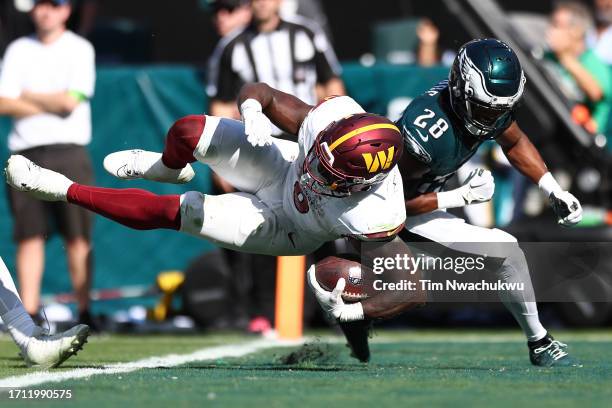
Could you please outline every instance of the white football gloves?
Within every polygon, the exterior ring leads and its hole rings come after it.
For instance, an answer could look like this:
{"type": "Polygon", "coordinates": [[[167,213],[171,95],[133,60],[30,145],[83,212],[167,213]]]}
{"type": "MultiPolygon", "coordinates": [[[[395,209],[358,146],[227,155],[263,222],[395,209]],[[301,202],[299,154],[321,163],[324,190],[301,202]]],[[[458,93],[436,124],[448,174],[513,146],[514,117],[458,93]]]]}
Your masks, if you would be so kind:
{"type": "Polygon", "coordinates": [[[437,193],[438,204],[438,208],[442,209],[460,207],[474,203],[488,202],[492,198],[495,187],[494,179],[490,171],[481,168],[477,168],[471,172],[463,185],[455,190],[441,192],[437,193]]]}
{"type": "Polygon", "coordinates": [[[559,184],[549,171],[539,180],[538,185],[540,188],[548,198],[552,208],[556,215],[558,220],[558,224],[564,226],[572,226],[580,222],[582,218],[582,207],[576,197],[567,191],[563,191],[559,184]]]}
{"type": "Polygon", "coordinates": [[[582,218],[582,208],[578,200],[570,193],[566,191],[563,191],[559,193],[551,193],[549,198],[552,208],[558,219],[558,224],[565,226],[572,226],[580,222],[582,218]]]}
{"type": "Polygon", "coordinates": [[[241,104],[240,109],[243,123],[244,121],[245,132],[248,142],[253,146],[267,146],[271,145],[273,141],[272,134],[272,124],[266,115],[262,111],[262,106],[256,99],[248,99],[241,104]]]}
{"type": "Polygon", "coordinates": [[[346,284],[344,277],[339,279],[334,290],[330,292],[322,288],[317,281],[315,271],[315,265],[312,265],[307,272],[308,276],[308,282],[318,301],[327,316],[341,322],[348,322],[361,320],[365,319],[362,303],[360,302],[345,304],[341,296],[346,284]]]}

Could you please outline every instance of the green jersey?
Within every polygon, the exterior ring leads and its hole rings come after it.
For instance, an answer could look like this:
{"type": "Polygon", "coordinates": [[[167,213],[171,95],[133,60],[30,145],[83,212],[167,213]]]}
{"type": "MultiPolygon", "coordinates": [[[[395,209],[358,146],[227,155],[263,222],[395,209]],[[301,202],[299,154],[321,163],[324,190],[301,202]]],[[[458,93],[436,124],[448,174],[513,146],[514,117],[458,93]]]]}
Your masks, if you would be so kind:
{"type": "MultiPolygon", "coordinates": [[[[414,196],[430,192],[440,191],[457,170],[474,155],[483,141],[475,138],[465,128],[463,123],[453,110],[450,103],[450,92],[447,81],[443,81],[410,103],[397,123],[398,128],[402,131],[404,142],[404,154],[409,154],[427,166],[429,170],[414,186],[406,186],[408,196],[414,196]]],[[[508,118],[508,123],[482,138],[486,139],[499,137],[511,123],[512,119],[508,118]]]]}

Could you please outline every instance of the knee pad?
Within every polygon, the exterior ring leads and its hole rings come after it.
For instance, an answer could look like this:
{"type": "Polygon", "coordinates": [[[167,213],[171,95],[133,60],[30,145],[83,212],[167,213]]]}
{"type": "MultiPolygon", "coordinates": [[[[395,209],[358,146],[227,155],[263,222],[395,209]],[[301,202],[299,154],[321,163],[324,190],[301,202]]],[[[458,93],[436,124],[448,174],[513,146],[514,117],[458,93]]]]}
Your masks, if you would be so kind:
{"type": "Polygon", "coordinates": [[[198,235],[202,228],[204,220],[204,205],[205,195],[202,193],[194,191],[190,191],[180,196],[181,224],[181,231],[183,231],[194,235],[198,235]]]}

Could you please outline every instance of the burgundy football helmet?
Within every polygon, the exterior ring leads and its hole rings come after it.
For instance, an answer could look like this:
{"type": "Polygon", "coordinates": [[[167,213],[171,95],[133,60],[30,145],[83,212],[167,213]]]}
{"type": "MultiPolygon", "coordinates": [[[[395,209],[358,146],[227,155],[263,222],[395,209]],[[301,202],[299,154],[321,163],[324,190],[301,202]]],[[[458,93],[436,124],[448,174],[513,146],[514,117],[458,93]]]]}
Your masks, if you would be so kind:
{"type": "Polygon", "coordinates": [[[348,196],[352,193],[369,190],[372,186],[381,183],[398,162],[403,152],[403,138],[398,128],[389,120],[381,116],[368,113],[358,113],[333,122],[318,134],[304,161],[300,184],[319,194],[338,197],[348,196]]]}

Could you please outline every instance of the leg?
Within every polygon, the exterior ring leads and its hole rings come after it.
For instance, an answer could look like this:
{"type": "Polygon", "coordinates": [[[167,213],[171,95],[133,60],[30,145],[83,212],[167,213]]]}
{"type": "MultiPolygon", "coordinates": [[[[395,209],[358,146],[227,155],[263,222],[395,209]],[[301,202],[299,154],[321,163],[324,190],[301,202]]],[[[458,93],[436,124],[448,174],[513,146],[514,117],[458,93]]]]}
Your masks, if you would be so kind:
{"type": "Polygon", "coordinates": [[[129,227],[142,230],[162,228],[178,230],[181,224],[180,215],[180,200],[178,195],[159,196],[144,190],[136,189],[115,189],[86,186],[74,182],[63,175],[54,171],[42,168],[21,155],[14,155],[9,158],[5,171],[8,184],[15,189],[27,193],[31,196],[40,200],[72,203],[129,227]]]}
{"type": "Polygon", "coordinates": [[[69,240],[66,243],[66,249],[69,271],[73,287],[77,300],[77,306],[80,316],[88,312],[90,300],[89,295],[91,283],[91,276],[89,264],[89,259],[91,248],[89,241],[82,237],[69,240]]]}
{"type": "Polygon", "coordinates": [[[254,193],[265,187],[281,182],[289,167],[292,160],[297,156],[298,148],[297,143],[277,139],[272,146],[254,147],[247,141],[242,122],[211,116],[192,115],[183,118],[174,123],[168,132],[164,150],[162,154],[137,150],[117,152],[105,157],[104,166],[109,173],[122,179],[141,178],[157,181],[174,182],[184,182],[189,180],[181,175],[192,167],[189,164],[197,160],[208,165],[225,180],[238,189],[245,192],[254,193]]]}
{"type": "Polygon", "coordinates": [[[23,350],[27,345],[31,336],[35,333],[36,326],[32,319],[24,307],[18,294],[12,278],[6,266],[0,257],[0,316],[7,327],[10,334],[17,345],[23,350]]]}
{"type": "MultiPolygon", "coordinates": [[[[89,311],[89,295],[92,269],[90,260],[91,252],[90,240],[92,223],[92,215],[84,209],[65,203],[53,203],[51,212],[53,216],[65,243],[68,267],[74,291],[76,296],[80,323],[91,323],[89,311]]],[[[41,162],[45,167],[63,174],[81,185],[88,185],[93,183],[93,169],[90,157],[85,148],[78,146],[71,146],[57,149],[53,154],[46,155],[41,162]]]]}
{"type": "Polygon", "coordinates": [[[248,142],[244,133],[244,124],[239,121],[211,116],[206,116],[206,125],[198,142],[191,154],[200,162],[208,165],[220,176],[239,190],[254,194],[264,188],[275,184],[282,183],[292,161],[297,157],[298,149],[297,143],[278,139],[270,146],[261,147],[253,146],[248,142]]]}
{"type": "Polygon", "coordinates": [[[68,201],[134,229],[153,229],[162,228],[178,230],[193,235],[210,240],[224,247],[248,252],[272,255],[294,255],[310,253],[321,245],[320,241],[296,230],[291,222],[284,219],[282,209],[275,205],[282,199],[275,185],[267,189],[272,201],[277,197],[274,208],[270,207],[253,194],[237,193],[209,197],[197,192],[189,192],[180,197],[176,196],[159,196],[143,190],[133,189],[112,189],[86,186],[74,183],[61,174],[42,168],[21,156],[11,156],[6,171],[8,183],[15,189],[26,191],[31,195],[50,201],[68,201]]]}
{"type": "Polygon", "coordinates": [[[131,150],[115,152],[105,157],[104,162],[104,168],[113,176],[124,179],[142,178],[154,181],[173,183],[185,183],[191,180],[195,174],[190,164],[195,161],[193,153],[202,134],[206,123],[206,115],[190,115],[176,121],[167,133],[166,142],[163,154],[139,150],[131,150]]]}
{"type": "Polygon", "coordinates": [[[161,229],[179,230],[181,225],[180,204],[180,197],[176,195],[159,196],[144,190],[136,189],[114,189],[86,186],[73,183],[67,191],[67,201],[89,210],[131,228],[140,230],[161,229]]]}
{"type": "Polygon", "coordinates": [[[23,240],[17,243],[16,264],[23,302],[26,309],[30,315],[35,315],[39,312],[40,298],[40,292],[44,266],[45,254],[45,241],[42,236],[38,236],[23,240]]]}
{"type": "Polygon", "coordinates": [[[181,231],[185,233],[206,239],[222,247],[245,252],[269,255],[300,255],[309,253],[319,247],[322,243],[300,232],[296,231],[291,223],[286,222],[276,214],[274,210],[269,207],[254,195],[245,193],[233,193],[216,196],[211,196],[196,192],[188,192],[181,197],[181,231]]]}
{"type": "Polygon", "coordinates": [[[90,329],[84,325],[78,325],[65,332],[50,336],[42,334],[42,329],[37,327],[22,305],[11,276],[1,257],[0,260],[0,315],[16,345],[20,348],[25,360],[28,365],[35,365],[43,367],[56,367],[80,350],[86,342],[90,329]]]}
{"type": "Polygon", "coordinates": [[[489,229],[475,226],[468,224],[463,220],[443,211],[434,211],[434,212],[414,217],[408,217],[406,224],[406,228],[413,233],[455,250],[467,253],[482,254],[503,259],[501,266],[496,270],[497,277],[504,282],[523,282],[525,286],[525,291],[500,291],[499,296],[506,307],[513,315],[530,341],[542,339],[546,335],[546,331],[539,320],[537,307],[526,260],[522,250],[518,247],[516,239],[510,235],[498,229],[489,229]]]}
{"type": "Polygon", "coordinates": [[[41,202],[20,191],[8,189],[7,193],[14,222],[13,227],[13,239],[16,244],[16,269],[20,286],[21,298],[27,311],[32,315],[37,315],[39,310],[40,290],[44,267],[45,255],[45,237],[48,233],[47,225],[49,208],[49,204],[41,202]]]}

